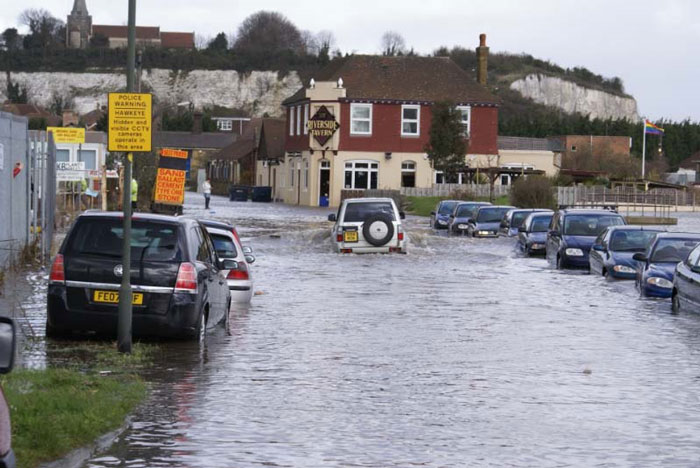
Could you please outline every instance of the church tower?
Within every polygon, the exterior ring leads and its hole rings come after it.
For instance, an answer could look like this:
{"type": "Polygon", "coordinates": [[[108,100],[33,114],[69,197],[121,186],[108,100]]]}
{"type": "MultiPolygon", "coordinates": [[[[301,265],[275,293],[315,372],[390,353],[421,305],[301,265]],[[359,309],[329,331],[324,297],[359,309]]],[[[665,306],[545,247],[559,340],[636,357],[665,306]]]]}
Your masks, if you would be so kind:
{"type": "Polygon", "coordinates": [[[67,48],[87,48],[91,34],[92,26],[92,18],[88,13],[85,0],[75,0],[71,14],[67,16],[66,31],[66,44],[67,48]]]}

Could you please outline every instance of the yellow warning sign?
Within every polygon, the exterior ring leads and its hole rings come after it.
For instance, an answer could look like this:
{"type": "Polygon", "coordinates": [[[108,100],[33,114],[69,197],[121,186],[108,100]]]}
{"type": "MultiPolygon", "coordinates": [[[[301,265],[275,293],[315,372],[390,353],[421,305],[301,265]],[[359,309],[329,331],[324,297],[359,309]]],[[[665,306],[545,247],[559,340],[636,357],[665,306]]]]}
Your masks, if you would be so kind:
{"type": "Polygon", "coordinates": [[[47,127],[47,130],[53,134],[54,143],[61,144],[85,144],[85,128],[65,127],[47,127]]]}
{"type": "Polygon", "coordinates": [[[154,199],[155,203],[173,204],[180,205],[184,203],[185,180],[186,172],[181,170],[158,168],[157,175],[154,199]]]}
{"type": "Polygon", "coordinates": [[[152,95],[145,93],[109,93],[108,128],[109,135],[108,142],[108,150],[119,152],[151,152],[151,125],[152,95]]]}

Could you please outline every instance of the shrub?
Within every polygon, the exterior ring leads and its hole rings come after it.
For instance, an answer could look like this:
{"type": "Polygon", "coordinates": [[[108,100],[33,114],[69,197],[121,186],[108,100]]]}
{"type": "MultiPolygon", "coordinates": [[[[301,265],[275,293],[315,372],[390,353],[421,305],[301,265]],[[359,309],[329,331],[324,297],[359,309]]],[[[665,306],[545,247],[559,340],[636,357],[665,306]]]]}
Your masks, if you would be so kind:
{"type": "Polygon", "coordinates": [[[556,204],[553,189],[552,181],[546,177],[542,176],[527,176],[529,177],[519,178],[513,185],[510,194],[510,203],[514,206],[522,208],[547,208],[556,209],[556,204]]]}

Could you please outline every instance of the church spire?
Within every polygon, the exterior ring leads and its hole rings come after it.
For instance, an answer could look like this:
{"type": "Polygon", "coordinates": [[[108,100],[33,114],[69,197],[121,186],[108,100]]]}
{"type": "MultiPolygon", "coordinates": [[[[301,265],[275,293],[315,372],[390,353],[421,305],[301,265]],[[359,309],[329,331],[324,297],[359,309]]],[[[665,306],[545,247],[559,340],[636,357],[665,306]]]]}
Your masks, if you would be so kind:
{"type": "Polygon", "coordinates": [[[88,11],[86,5],[86,1],[84,0],[74,0],[74,5],[71,13],[72,15],[83,16],[88,16],[88,11]]]}

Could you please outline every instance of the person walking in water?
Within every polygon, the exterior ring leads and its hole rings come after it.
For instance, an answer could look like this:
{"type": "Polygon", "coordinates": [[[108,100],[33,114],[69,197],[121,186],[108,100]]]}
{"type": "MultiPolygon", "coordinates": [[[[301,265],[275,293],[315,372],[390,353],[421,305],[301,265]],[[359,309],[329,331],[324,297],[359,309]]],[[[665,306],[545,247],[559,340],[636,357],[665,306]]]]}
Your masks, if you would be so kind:
{"type": "Polygon", "coordinates": [[[202,187],[203,193],[205,200],[205,209],[209,209],[210,200],[211,194],[211,184],[209,179],[206,179],[203,184],[202,187]]]}

